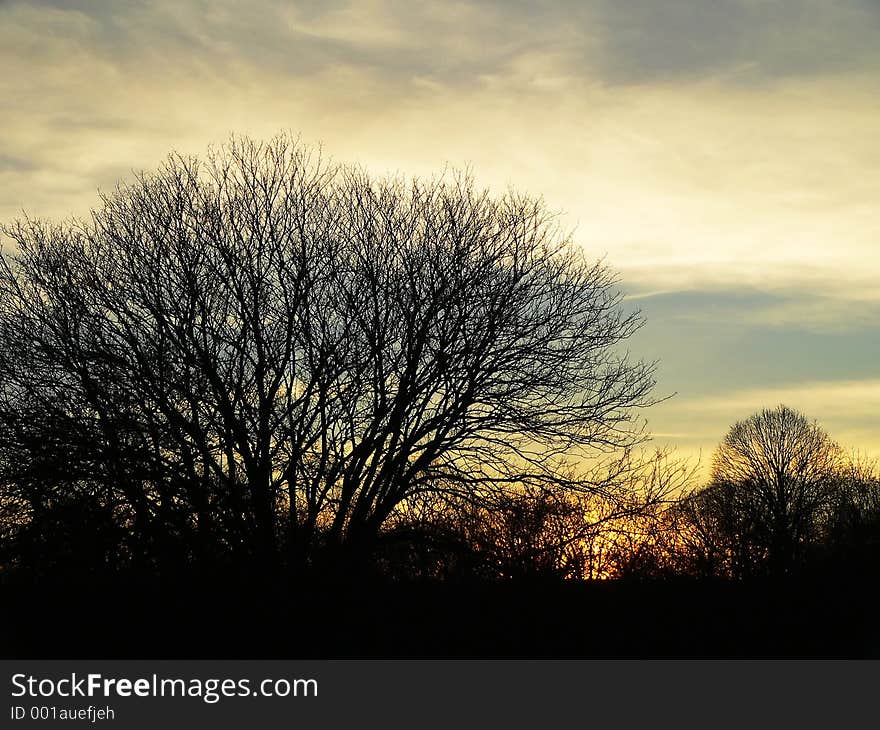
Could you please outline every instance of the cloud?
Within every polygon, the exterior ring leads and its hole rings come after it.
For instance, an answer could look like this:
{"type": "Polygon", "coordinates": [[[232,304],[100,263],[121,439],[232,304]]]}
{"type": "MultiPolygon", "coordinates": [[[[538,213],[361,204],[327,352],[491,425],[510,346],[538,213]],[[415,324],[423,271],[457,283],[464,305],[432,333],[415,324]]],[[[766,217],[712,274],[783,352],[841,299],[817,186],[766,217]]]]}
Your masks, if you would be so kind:
{"type": "Polygon", "coordinates": [[[38,164],[34,160],[7,154],[0,154],[0,174],[7,172],[20,173],[33,171],[38,168],[38,164]]]}
{"type": "Polygon", "coordinates": [[[659,380],[665,390],[679,392],[688,397],[709,395],[748,387],[756,383],[771,387],[783,386],[792,382],[869,378],[876,373],[880,355],[880,319],[877,305],[867,308],[852,303],[847,311],[837,300],[815,301],[804,295],[787,297],[759,292],[723,290],[658,294],[633,301],[642,311],[646,324],[630,343],[631,349],[640,357],[660,360],[659,380]],[[783,322],[772,318],[779,309],[786,311],[783,322]],[[831,311],[826,321],[817,312],[824,307],[831,311]]]}
{"type": "Polygon", "coordinates": [[[627,300],[636,308],[644,309],[667,321],[695,324],[703,322],[719,327],[734,324],[744,328],[784,329],[817,335],[851,333],[863,336],[880,322],[880,294],[873,278],[853,275],[847,280],[829,279],[827,270],[807,270],[800,272],[792,283],[762,288],[744,282],[738,288],[722,280],[712,287],[712,281],[702,281],[702,288],[673,287],[663,290],[647,289],[643,291],[630,281],[626,282],[627,300]]]}
{"type": "Polygon", "coordinates": [[[880,24],[880,7],[871,1],[830,3],[822,0],[716,0],[712,2],[632,0],[623,3],[612,0],[596,3],[596,15],[603,28],[602,73],[610,81],[638,83],[722,75],[739,83],[752,83],[763,80],[862,69],[869,63],[875,67],[880,59],[876,39],[880,24]]]}
{"type": "Polygon", "coordinates": [[[110,0],[16,0],[3,5],[8,44],[51,62],[65,57],[74,64],[92,60],[137,76],[152,74],[165,78],[193,74],[206,77],[240,74],[241,80],[257,68],[262,75],[307,76],[338,67],[359,68],[405,84],[419,78],[460,87],[503,76],[531,57],[552,53],[560,74],[610,85],[694,80],[803,76],[879,67],[880,53],[874,40],[880,25],[880,10],[872,0],[829,3],[818,0],[720,0],[716,2],[631,0],[556,1],[539,3],[512,1],[395,3],[381,0],[287,3],[280,0],[264,0],[243,4],[231,0],[143,1],[121,3],[110,0]],[[37,49],[34,33],[45,42],[37,49]]]}
{"type": "Polygon", "coordinates": [[[155,166],[171,147],[196,154],[235,131],[264,136],[289,128],[341,157],[373,168],[429,174],[446,164],[472,164],[479,180],[500,189],[510,184],[544,195],[591,254],[605,256],[634,290],[683,290],[748,286],[762,289],[819,282],[830,298],[857,289],[867,292],[880,267],[873,254],[878,234],[876,192],[880,177],[878,77],[863,37],[874,33],[877,11],[871,3],[646,2],[451,3],[329,2],[131,2],[13,2],[0,9],[0,94],[15,101],[0,119],[0,156],[18,161],[0,190],[0,220],[22,209],[53,216],[85,212],[99,187],[110,187],[131,169],[155,166]],[[717,72],[722,67],[738,68],[749,53],[771,70],[770,53],[786,59],[798,74],[781,74],[773,85],[744,86],[717,72]],[[825,45],[850,59],[847,64],[821,63],[836,56],[825,45]],[[809,63],[791,48],[813,49],[809,63]]]}
{"type": "Polygon", "coordinates": [[[564,30],[561,17],[542,16],[502,3],[425,2],[409,4],[368,0],[323,3],[264,0],[245,5],[229,0],[168,1],[120,3],[109,0],[40,1],[35,3],[13,2],[10,22],[25,28],[56,32],[54,46],[102,61],[131,74],[142,75],[148,60],[151,74],[174,74],[175,68],[201,76],[234,75],[243,80],[256,70],[265,77],[303,77],[342,67],[373,73],[404,83],[423,76],[444,84],[459,84],[503,70],[516,56],[559,41],[561,36],[569,35],[570,45],[585,48],[583,29],[564,30]],[[63,34],[64,44],[57,40],[63,34]]]}

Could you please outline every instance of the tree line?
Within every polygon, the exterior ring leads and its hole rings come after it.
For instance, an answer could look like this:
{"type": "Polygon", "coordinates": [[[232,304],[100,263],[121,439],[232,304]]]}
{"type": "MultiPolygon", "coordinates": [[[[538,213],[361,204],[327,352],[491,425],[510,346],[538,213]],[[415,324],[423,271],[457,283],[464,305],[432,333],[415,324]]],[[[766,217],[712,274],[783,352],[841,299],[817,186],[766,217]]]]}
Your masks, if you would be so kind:
{"type": "Polygon", "coordinates": [[[639,496],[628,511],[617,501],[611,508],[600,495],[568,500],[548,493],[520,494],[496,512],[451,509],[424,524],[421,539],[410,546],[418,553],[426,540],[443,537],[461,550],[435,556],[429,570],[455,570],[457,556],[480,557],[485,574],[494,578],[537,576],[578,579],[651,579],[704,578],[730,580],[782,580],[806,576],[873,577],[880,566],[880,473],[876,462],[864,456],[847,454],[819,425],[791,408],[783,406],[762,410],[733,425],[714,454],[708,478],[699,480],[694,467],[665,453],[653,458],[650,471],[629,474],[631,494],[639,496]]]}
{"type": "Polygon", "coordinates": [[[694,490],[692,468],[664,453],[648,454],[641,409],[654,403],[654,364],[631,359],[622,347],[643,322],[639,312],[629,311],[607,266],[589,260],[558,227],[542,201],[511,191],[495,197],[459,173],[428,180],[371,177],[359,168],[337,164],[286,135],[264,143],[236,137],[203,160],[172,155],[161,168],[105,194],[89,219],[53,223],[25,218],[2,228],[7,240],[0,263],[0,562],[5,572],[164,570],[244,564],[267,574],[367,570],[398,577],[570,577],[705,575],[735,578],[790,574],[818,556],[876,554],[880,504],[877,473],[870,464],[850,462],[819,426],[785,407],[736,423],[717,451],[708,486],[694,490]]]}

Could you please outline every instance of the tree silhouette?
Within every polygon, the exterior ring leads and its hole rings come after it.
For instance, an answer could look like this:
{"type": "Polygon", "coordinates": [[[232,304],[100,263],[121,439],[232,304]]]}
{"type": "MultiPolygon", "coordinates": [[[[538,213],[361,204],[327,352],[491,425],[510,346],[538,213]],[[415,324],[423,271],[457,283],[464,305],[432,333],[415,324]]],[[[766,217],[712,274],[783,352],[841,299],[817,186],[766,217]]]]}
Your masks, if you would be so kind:
{"type": "Polygon", "coordinates": [[[785,405],[772,409],[765,409],[732,426],[714,455],[709,486],[686,499],[681,506],[689,524],[684,537],[699,554],[698,561],[710,572],[719,571],[740,577],[767,571],[777,576],[789,574],[802,563],[810,546],[818,541],[836,491],[845,462],[840,448],[819,425],[785,405]]]}
{"type": "Polygon", "coordinates": [[[373,179],[361,170],[335,164],[283,135],[265,144],[237,138],[202,161],[173,155],[161,168],[105,195],[89,220],[53,224],[27,219],[4,228],[18,250],[4,252],[0,269],[0,444],[4,503],[18,505],[22,524],[58,506],[91,501],[123,527],[124,554],[148,563],[245,557],[268,569],[285,559],[304,566],[320,555],[363,556],[396,508],[422,494],[458,495],[478,502],[534,488],[590,493],[601,486],[572,467],[592,454],[633,446],[643,438],[631,409],[650,403],[652,367],[614,351],[641,323],[639,315],[623,311],[613,276],[563,237],[540,201],[513,192],[494,198],[460,174],[429,180],[373,179]]]}
{"type": "Polygon", "coordinates": [[[830,513],[826,522],[824,535],[827,551],[833,567],[838,570],[846,570],[854,573],[875,571],[880,563],[880,478],[876,461],[856,453],[845,466],[832,499],[830,513]]]}

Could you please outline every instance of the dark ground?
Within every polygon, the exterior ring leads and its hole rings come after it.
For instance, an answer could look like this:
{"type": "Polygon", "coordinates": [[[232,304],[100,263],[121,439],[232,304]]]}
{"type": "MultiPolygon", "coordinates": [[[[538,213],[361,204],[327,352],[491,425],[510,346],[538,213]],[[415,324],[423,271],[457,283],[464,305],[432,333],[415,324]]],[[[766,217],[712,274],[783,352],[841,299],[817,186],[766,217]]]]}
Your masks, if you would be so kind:
{"type": "Polygon", "coordinates": [[[252,577],[195,580],[185,575],[166,581],[144,578],[27,580],[7,577],[0,586],[0,608],[4,628],[0,640],[2,658],[128,658],[283,658],[710,658],[880,658],[880,615],[875,582],[828,578],[777,584],[698,581],[624,582],[391,583],[354,581],[329,585],[312,582],[296,589],[270,588],[252,577]]]}

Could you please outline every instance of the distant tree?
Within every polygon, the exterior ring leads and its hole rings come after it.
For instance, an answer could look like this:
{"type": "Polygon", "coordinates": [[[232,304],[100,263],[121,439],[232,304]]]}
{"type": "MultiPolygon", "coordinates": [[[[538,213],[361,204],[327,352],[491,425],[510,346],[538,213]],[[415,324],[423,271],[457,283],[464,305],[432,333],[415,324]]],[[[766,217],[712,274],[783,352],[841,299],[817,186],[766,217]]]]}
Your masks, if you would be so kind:
{"type": "Polygon", "coordinates": [[[841,474],[839,484],[834,496],[825,528],[824,541],[832,567],[836,570],[863,572],[876,571],[880,568],[880,472],[876,461],[856,453],[848,462],[841,474]]]}
{"type": "Polygon", "coordinates": [[[776,575],[788,574],[801,565],[810,547],[818,543],[837,490],[845,460],[841,449],[819,425],[785,405],[755,414],[731,427],[714,455],[709,485],[684,500],[680,508],[687,521],[682,535],[705,570],[741,577],[766,572],[776,575]]]}
{"type": "Polygon", "coordinates": [[[513,193],[494,198],[461,175],[432,180],[372,179],[360,170],[332,164],[288,137],[264,143],[238,138],[203,162],[173,155],[161,169],[105,194],[90,220],[54,224],[24,219],[3,229],[15,245],[0,262],[0,479],[5,499],[33,515],[86,494],[124,526],[123,547],[132,560],[209,559],[215,555],[250,556],[271,567],[284,556],[303,565],[323,553],[363,554],[399,505],[423,493],[463,494],[474,500],[530,489],[595,490],[597,485],[573,473],[570,466],[594,453],[630,447],[643,439],[633,409],[651,402],[652,365],[631,361],[614,349],[640,326],[639,314],[624,311],[611,274],[561,235],[540,201],[513,193]]]}

